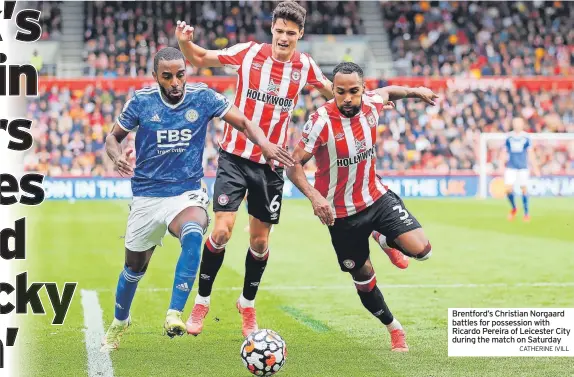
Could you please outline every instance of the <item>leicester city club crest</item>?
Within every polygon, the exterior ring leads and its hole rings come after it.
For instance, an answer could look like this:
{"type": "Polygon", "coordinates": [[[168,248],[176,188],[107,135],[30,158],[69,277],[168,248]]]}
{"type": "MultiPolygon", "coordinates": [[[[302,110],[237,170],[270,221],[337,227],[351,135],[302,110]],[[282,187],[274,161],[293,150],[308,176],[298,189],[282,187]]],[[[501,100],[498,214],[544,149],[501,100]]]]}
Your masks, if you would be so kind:
{"type": "Polygon", "coordinates": [[[189,110],[188,110],[185,115],[186,120],[193,123],[194,122],[198,119],[199,115],[197,111],[193,109],[189,110]]]}

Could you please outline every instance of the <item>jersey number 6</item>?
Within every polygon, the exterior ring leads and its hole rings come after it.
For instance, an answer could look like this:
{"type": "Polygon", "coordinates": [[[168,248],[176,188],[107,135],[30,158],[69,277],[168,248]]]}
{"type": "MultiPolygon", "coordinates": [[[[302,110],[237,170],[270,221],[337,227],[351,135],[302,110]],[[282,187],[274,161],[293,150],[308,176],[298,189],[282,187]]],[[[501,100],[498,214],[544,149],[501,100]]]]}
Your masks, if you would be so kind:
{"type": "Polygon", "coordinates": [[[278,211],[281,205],[281,203],[276,200],[279,198],[279,195],[275,195],[272,200],[270,204],[269,208],[272,213],[274,213],[278,211]]]}

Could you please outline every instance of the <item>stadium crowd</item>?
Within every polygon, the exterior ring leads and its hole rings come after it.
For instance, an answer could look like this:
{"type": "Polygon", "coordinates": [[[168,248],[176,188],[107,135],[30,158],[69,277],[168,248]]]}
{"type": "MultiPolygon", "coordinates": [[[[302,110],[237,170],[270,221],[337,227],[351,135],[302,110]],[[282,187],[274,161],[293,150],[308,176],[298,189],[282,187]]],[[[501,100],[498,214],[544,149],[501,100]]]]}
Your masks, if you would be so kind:
{"type": "MultiPolygon", "coordinates": [[[[86,76],[125,77],[141,77],[151,75],[154,53],[164,47],[177,45],[174,35],[176,20],[183,20],[195,26],[194,39],[199,45],[209,49],[222,49],[238,43],[252,41],[271,42],[271,21],[274,4],[272,1],[252,1],[192,2],[171,1],[153,2],[90,2],[85,2],[86,25],[84,38],[85,42],[84,58],[87,64],[84,72],[86,76]]],[[[349,35],[362,33],[362,22],[358,14],[358,5],[357,1],[339,2],[302,2],[307,10],[305,32],[311,34],[344,34],[349,35]]],[[[188,74],[206,76],[229,74],[223,68],[205,69],[196,69],[190,66],[188,74]]]]}
{"type": "MultiPolygon", "coordinates": [[[[525,88],[517,89],[494,89],[489,91],[448,89],[439,92],[441,99],[437,107],[430,108],[414,101],[399,101],[395,110],[385,111],[378,127],[378,168],[383,171],[401,172],[432,171],[438,173],[449,173],[459,171],[477,171],[479,132],[509,132],[512,117],[519,115],[527,119],[530,132],[574,132],[574,91],[545,91],[536,95],[525,88]]],[[[54,86],[49,90],[42,89],[39,98],[31,100],[28,106],[28,119],[33,119],[35,125],[32,130],[35,141],[33,150],[25,157],[25,168],[49,175],[95,176],[114,175],[113,166],[105,154],[104,140],[130,94],[92,87],[76,92],[54,86]]],[[[557,149],[545,143],[534,143],[543,173],[574,173],[574,140],[557,149]]],[[[292,148],[299,140],[303,126],[309,114],[325,101],[318,92],[312,91],[301,96],[294,112],[287,144],[292,148]]],[[[218,120],[211,123],[204,155],[204,164],[207,174],[214,174],[217,167],[217,147],[222,135],[223,123],[218,120]]],[[[498,168],[497,149],[491,149],[492,170],[498,168]]],[[[125,143],[133,148],[134,136],[132,132],[125,143]]],[[[234,87],[230,88],[223,93],[232,100],[234,87]]]]}
{"type": "Polygon", "coordinates": [[[62,23],[61,8],[62,1],[27,1],[25,6],[29,9],[35,9],[41,11],[40,21],[40,25],[42,28],[42,34],[40,40],[59,40],[62,32],[62,23]]]}
{"type": "Polygon", "coordinates": [[[563,1],[511,1],[507,2],[425,1],[381,1],[385,27],[389,35],[397,69],[400,75],[413,76],[467,76],[472,77],[510,75],[574,75],[574,30],[573,25],[574,3],[563,1]]]}

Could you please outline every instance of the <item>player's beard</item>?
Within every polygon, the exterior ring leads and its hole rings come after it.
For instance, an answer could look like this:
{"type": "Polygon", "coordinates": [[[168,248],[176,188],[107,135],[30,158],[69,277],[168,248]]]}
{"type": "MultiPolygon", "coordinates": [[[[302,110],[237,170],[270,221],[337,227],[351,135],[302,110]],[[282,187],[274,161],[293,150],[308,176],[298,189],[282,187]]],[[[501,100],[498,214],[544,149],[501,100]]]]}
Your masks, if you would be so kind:
{"type": "Polygon", "coordinates": [[[361,108],[362,104],[360,104],[356,106],[352,106],[348,109],[342,106],[338,108],[343,116],[350,118],[353,117],[358,114],[361,108]]]}
{"type": "MultiPolygon", "coordinates": [[[[176,103],[180,102],[183,96],[183,89],[179,92],[182,93],[177,96],[175,96],[171,95],[169,91],[164,88],[163,86],[159,85],[162,94],[166,100],[172,104],[176,104],[176,103]]],[[[182,87],[183,88],[185,87],[185,82],[182,87]]]]}

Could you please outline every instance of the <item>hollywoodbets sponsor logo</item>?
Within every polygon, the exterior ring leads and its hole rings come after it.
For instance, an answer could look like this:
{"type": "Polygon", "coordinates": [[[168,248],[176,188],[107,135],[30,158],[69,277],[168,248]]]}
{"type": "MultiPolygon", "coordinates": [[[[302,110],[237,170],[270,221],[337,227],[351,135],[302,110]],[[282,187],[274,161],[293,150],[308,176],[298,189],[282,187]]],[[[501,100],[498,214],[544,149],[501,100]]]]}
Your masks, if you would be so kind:
{"type": "Polygon", "coordinates": [[[250,89],[247,89],[247,98],[262,102],[276,106],[281,106],[283,112],[290,111],[293,105],[293,100],[286,98],[280,97],[266,93],[265,93],[250,89]]]}
{"type": "Polygon", "coordinates": [[[337,159],[337,167],[347,167],[351,165],[356,164],[360,162],[369,158],[374,158],[376,155],[376,148],[374,145],[372,148],[364,152],[360,153],[355,156],[351,158],[337,159]]]}

